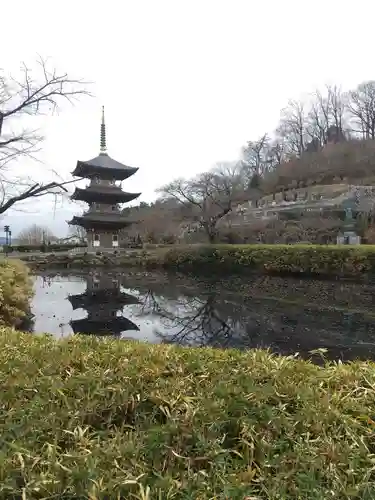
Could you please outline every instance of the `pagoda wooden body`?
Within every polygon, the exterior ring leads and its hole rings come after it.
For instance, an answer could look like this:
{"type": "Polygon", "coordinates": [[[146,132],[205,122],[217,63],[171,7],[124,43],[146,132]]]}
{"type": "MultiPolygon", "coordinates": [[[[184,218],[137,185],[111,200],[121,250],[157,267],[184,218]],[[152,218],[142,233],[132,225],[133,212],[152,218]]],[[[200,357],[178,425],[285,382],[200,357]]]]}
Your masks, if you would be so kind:
{"type": "Polygon", "coordinates": [[[111,158],[106,152],[106,134],[103,109],[101,129],[100,154],[96,157],[87,161],[79,161],[71,175],[89,179],[89,184],[84,188],[76,188],[71,199],[87,202],[89,209],[80,216],[74,216],[69,224],[81,226],[87,231],[88,250],[113,250],[121,247],[120,235],[124,233],[120,231],[132,223],[123,214],[120,205],[136,199],[141,193],[129,193],[122,190],[121,183],[137,172],[138,168],[129,167],[111,158]]]}

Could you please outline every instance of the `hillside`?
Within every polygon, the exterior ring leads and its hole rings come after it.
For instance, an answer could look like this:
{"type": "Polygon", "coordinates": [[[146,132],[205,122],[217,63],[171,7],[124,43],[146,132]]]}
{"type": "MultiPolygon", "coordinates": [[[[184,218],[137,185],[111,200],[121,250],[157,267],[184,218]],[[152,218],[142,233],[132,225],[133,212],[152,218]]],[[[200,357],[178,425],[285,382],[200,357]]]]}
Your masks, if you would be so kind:
{"type": "Polygon", "coordinates": [[[362,185],[375,185],[375,141],[371,140],[362,141],[356,140],[350,140],[339,144],[331,144],[319,152],[304,153],[301,158],[297,158],[281,164],[273,171],[265,175],[260,186],[260,190],[267,195],[293,188],[317,185],[351,184],[362,185]]]}

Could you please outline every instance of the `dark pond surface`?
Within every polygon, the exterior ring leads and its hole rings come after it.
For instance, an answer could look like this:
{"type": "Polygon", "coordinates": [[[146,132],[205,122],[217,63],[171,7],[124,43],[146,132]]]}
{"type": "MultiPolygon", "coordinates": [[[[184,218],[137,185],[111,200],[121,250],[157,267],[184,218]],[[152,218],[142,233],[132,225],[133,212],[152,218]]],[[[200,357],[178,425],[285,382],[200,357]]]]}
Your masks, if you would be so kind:
{"type": "Polygon", "coordinates": [[[366,359],[375,359],[375,284],[360,284],[337,281],[333,282],[270,277],[234,278],[226,280],[194,278],[154,273],[135,272],[127,273],[98,270],[86,274],[54,275],[40,275],[35,277],[35,295],[32,305],[35,332],[47,332],[59,336],[90,333],[102,336],[115,335],[119,338],[129,338],[156,343],[162,342],[223,348],[233,347],[244,349],[259,347],[268,347],[274,352],[319,358],[320,354],[311,355],[311,351],[324,348],[326,358],[348,360],[357,358],[366,359]]]}

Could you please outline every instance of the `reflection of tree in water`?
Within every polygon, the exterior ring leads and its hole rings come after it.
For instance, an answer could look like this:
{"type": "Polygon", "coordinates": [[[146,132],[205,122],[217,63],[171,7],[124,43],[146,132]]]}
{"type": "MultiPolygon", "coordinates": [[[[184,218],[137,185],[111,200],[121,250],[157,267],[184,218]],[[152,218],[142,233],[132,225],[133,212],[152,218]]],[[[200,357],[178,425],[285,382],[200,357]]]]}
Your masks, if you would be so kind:
{"type": "Polygon", "coordinates": [[[42,281],[42,288],[50,288],[53,282],[53,278],[52,276],[44,275],[42,277],[41,275],[42,281]]]}
{"type": "Polygon", "coordinates": [[[189,297],[179,296],[178,301],[174,302],[157,295],[151,290],[141,299],[143,304],[140,315],[147,315],[152,314],[158,317],[164,327],[165,331],[156,330],[155,333],[163,342],[187,345],[230,347],[233,341],[236,320],[229,317],[223,317],[216,307],[217,303],[217,299],[216,292],[202,297],[189,297]],[[173,329],[173,333],[166,333],[164,332],[173,329]]]}
{"type": "Polygon", "coordinates": [[[298,352],[302,355],[309,355],[310,351],[323,347],[328,349],[328,357],[336,358],[375,357],[375,324],[373,318],[367,318],[362,315],[334,310],[318,310],[300,305],[295,306],[278,301],[269,301],[258,299],[240,303],[241,296],[231,300],[225,297],[225,293],[211,293],[198,297],[174,296],[173,300],[149,290],[141,299],[142,307],[140,314],[146,316],[150,314],[156,316],[162,325],[164,331],[156,330],[155,334],[164,342],[185,345],[246,348],[267,347],[276,352],[284,354],[293,354],[298,352]]]}

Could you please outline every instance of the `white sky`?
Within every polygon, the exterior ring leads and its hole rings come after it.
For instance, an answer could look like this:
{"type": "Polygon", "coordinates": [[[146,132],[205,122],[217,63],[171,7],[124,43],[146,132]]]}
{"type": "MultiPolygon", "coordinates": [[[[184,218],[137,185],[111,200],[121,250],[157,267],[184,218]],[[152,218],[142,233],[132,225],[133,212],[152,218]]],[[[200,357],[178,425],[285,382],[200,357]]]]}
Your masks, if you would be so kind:
{"type": "MultiPolygon", "coordinates": [[[[361,81],[375,78],[373,47],[375,4],[372,0],[359,0],[354,4],[347,1],[317,0],[313,2],[288,0],[131,0],[96,2],[85,0],[66,0],[60,3],[38,0],[15,0],[1,6],[1,66],[10,71],[18,68],[21,61],[32,63],[37,54],[51,58],[51,63],[72,76],[95,82],[93,99],[85,99],[72,108],[66,107],[59,116],[43,119],[46,139],[43,157],[43,178],[49,180],[51,167],[67,179],[76,162],[94,157],[99,151],[100,106],[106,107],[108,153],[114,158],[141,170],[123,185],[128,191],[143,191],[140,200],[150,201],[155,198],[154,189],[178,176],[190,176],[210,168],[218,161],[237,160],[242,145],[275,128],[281,109],[290,98],[297,98],[326,83],[335,82],[346,88],[355,86],[361,81]]],[[[40,221],[49,225],[60,235],[68,233],[64,221],[81,208],[67,202],[53,215],[50,202],[46,199],[34,207],[40,215],[11,212],[4,219],[17,231],[21,226],[40,221]]]]}

